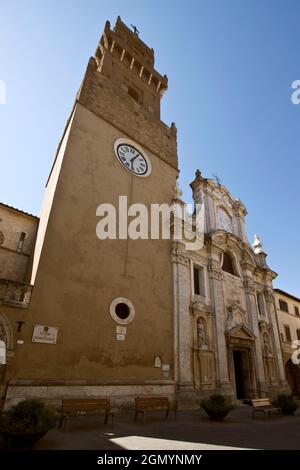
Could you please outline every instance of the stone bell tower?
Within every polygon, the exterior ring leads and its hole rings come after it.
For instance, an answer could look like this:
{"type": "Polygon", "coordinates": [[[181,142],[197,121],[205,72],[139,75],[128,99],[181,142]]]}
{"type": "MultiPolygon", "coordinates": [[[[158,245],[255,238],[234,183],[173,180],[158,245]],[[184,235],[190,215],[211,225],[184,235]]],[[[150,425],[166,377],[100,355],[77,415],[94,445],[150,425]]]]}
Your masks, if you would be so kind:
{"type": "Polygon", "coordinates": [[[132,32],[118,17],[114,28],[107,22],[94,57],[90,58],[85,75],[59,145],[46,187],[34,255],[32,273],[33,294],[22,332],[23,343],[16,352],[14,360],[14,374],[6,373],[19,387],[9,386],[8,397],[13,398],[25,393],[22,387],[30,387],[30,394],[38,396],[43,392],[55,399],[65,394],[68,387],[68,394],[85,395],[114,395],[125,402],[131,396],[148,392],[173,395],[174,389],[172,266],[171,268],[171,240],[131,239],[125,236],[115,239],[99,240],[96,235],[98,205],[111,203],[119,217],[119,196],[127,196],[128,207],[140,202],[150,209],[151,203],[172,205],[178,172],[177,161],[176,127],[173,123],[170,128],[160,120],[160,103],[163,92],[167,89],[168,79],[154,69],[154,51],[144,44],[136,32],[132,32]],[[42,334],[55,331],[52,343],[35,338],[35,325],[48,328],[42,334]]]}

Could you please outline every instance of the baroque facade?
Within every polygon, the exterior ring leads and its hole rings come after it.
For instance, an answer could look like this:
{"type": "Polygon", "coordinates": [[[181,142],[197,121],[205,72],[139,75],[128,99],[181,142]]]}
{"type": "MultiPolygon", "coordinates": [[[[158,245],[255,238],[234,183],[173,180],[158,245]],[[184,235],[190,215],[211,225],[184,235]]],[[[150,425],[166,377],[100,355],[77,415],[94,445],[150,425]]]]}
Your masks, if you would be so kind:
{"type": "Polygon", "coordinates": [[[241,201],[233,198],[225,187],[214,180],[203,178],[198,169],[195,180],[191,184],[194,202],[204,208],[204,242],[201,249],[190,251],[185,249],[184,243],[174,242],[174,259],[175,267],[174,285],[178,323],[176,343],[178,358],[178,379],[179,389],[184,393],[199,391],[205,393],[222,391],[240,399],[253,396],[260,396],[264,393],[271,395],[287,389],[282,359],[280,340],[277,326],[275,300],[272,283],[277,274],[268,267],[261,243],[256,236],[253,248],[248,242],[245,230],[245,220],[246,210],[241,201]]]}
{"type": "Polygon", "coordinates": [[[97,208],[102,202],[118,206],[120,194],[127,196],[130,204],[183,204],[176,188],[178,173],[176,127],[164,124],[160,118],[160,99],[167,88],[168,79],[154,68],[154,52],[118,18],[114,28],[107,22],[95,54],[89,61],[85,75],[63,134],[47,184],[40,219],[1,204],[0,247],[0,340],[5,346],[6,361],[1,366],[1,394],[7,406],[27,397],[41,397],[59,404],[64,396],[112,396],[116,404],[131,405],[135,396],[143,394],[167,395],[190,402],[218,390],[238,399],[276,393],[286,388],[272,282],[276,275],[268,266],[258,238],[253,249],[247,240],[244,225],[246,211],[241,201],[233,199],[225,187],[196,173],[196,178],[191,185],[195,202],[205,208],[204,243],[198,250],[188,250],[184,241],[168,239],[130,239],[126,238],[99,240],[96,236],[97,208]]]}

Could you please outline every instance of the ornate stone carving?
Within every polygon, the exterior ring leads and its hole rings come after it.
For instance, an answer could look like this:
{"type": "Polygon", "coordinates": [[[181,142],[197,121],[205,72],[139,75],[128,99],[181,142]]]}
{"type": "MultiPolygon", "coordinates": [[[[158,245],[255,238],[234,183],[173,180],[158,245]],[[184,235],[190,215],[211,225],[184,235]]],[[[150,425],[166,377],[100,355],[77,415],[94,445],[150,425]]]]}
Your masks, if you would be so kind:
{"type": "Polygon", "coordinates": [[[174,243],[172,249],[172,254],[171,259],[173,263],[181,264],[185,266],[188,266],[189,264],[189,259],[186,255],[186,253],[183,246],[178,243],[174,243]]]}
{"type": "Polygon", "coordinates": [[[189,264],[189,259],[185,257],[185,256],[181,254],[178,254],[174,255],[173,253],[172,258],[172,262],[178,264],[183,264],[181,265],[188,266],[189,264]]]}
{"type": "Polygon", "coordinates": [[[244,280],[244,286],[245,292],[249,294],[254,295],[256,291],[255,289],[255,285],[252,279],[248,278],[244,280]]]}
{"type": "Polygon", "coordinates": [[[244,323],[244,313],[238,304],[232,304],[228,309],[226,325],[227,332],[239,325],[243,325],[244,323]]]}
{"type": "Polygon", "coordinates": [[[194,315],[200,316],[198,315],[200,314],[203,316],[207,316],[211,315],[212,312],[210,307],[204,304],[206,303],[199,301],[195,301],[191,303],[190,308],[190,312],[194,315]]]}
{"type": "Polygon", "coordinates": [[[264,289],[264,293],[266,301],[269,302],[273,302],[274,304],[275,300],[274,294],[272,288],[268,287],[264,289]]]}
{"type": "Polygon", "coordinates": [[[210,278],[218,280],[222,280],[222,273],[220,269],[216,266],[212,264],[209,264],[208,267],[208,274],[210,278]]]}
{"type": "Polygon", "coordinates": [[[267,256],[266,253],[262,252],[258,254],[255,254],[256,263],[258,267],[269,269],[269,267],[266,260],[267,256]]]}

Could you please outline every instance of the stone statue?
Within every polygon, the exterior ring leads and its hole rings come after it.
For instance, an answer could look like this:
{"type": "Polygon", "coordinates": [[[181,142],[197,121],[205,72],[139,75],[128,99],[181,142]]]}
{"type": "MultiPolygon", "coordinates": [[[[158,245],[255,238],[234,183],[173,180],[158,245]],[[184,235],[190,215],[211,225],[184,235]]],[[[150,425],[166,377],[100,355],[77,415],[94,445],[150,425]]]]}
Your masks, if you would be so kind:
{"type": "Polygon", "coordinates": [[[198,319],[197,324],[197,346],[200,348],[204,347],[202,346],[207,346],[207,343],[206,332],[204,323],[202,319],[198,319]]]}
{"type": "Polygon", "coordinates": [[[253,245],[252,246],[254,250],[255,254],[259,254],[262,253],[263,250],[262,249],[263,245],[258,235],[256,234],[255,233],[253,245]]]}

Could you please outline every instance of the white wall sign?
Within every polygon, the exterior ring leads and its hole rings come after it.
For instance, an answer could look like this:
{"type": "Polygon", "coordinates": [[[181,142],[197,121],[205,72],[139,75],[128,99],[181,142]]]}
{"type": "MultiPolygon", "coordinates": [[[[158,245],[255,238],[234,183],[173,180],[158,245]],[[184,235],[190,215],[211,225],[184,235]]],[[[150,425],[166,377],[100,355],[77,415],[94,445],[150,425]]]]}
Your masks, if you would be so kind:
{"type": "Polygon", "coordinates": [[[35,324],[33,333],[32,342],[51,344],[56,344],[57,340],[58,327],[52,327],[40,325],[36,325],[35,324]]]}
{"type": "Polygon", "coordinates": [[[119,334],[126,335],[126,331],[127,331],[126,327],[118,325],[116,327],[116,333],[119,334]]]}
{"type": "Polygon", "coordinates": [[[158,356],[155,357],[154,366],[156,368],[161,368],[162,362],[161,363],[161,358],[158,356]]]}
{"type": "Polygon", "coordinates": [[[125,341],[125,335],[123,334],[117,334],[116,337],[117,341],[125,341]]]}

